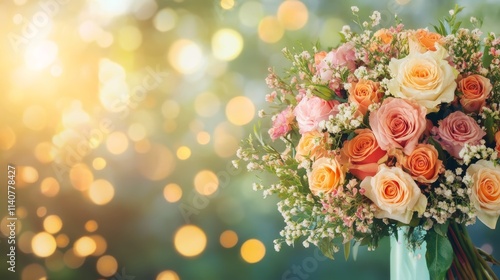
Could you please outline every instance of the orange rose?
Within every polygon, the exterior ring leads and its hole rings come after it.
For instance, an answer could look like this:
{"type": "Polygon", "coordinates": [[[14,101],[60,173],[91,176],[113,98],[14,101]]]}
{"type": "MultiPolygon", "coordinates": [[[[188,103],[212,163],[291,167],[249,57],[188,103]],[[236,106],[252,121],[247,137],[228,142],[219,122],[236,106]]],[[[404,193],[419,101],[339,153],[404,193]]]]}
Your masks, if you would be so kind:
{"type": "Polygon", "coordinates": [[[432,183],[436,181],[440,172],[443,170],[443,166],[442,161],[438,159],[438,153],[436,149],[432,145],[428,144],[418,144],[411,154],[403,159],[403,167],[412,177],[412,178],[421,183],[432,183]]]}
{"type": "Polygon", "coordinates": [[[361,79],[357,82],[352,82],[349,91],[349,102],[353,103],[358,104],[358,111],[364,115],[365,115],[368,110],[368,106],[374,103],[378,103],[380,100],[382,94],[379,90],[379,84],[370,80],[361,79]]]}
{"type": "Polygon", "coordinates": [[[431,32],[425,29],[418,29],[415,33],[415,37],[418,42],[428,50],[432,51],[436,51],[435,43],[443,44],[443,40],[441,35],[437,33],[431,32]]]}
{"type": "Polygon", "coordinates": [[[377,40],[373,42],[372,42],[370,46],[370,50],[373,51],[388,45],[392,42],[393,38],[393,34],[387,29],[384,29],[384,28],[377,31],[373,34],[373,37],[377,40]]]}
{"type": "Polygon", "coordinates": [[[307,133],[302,134],[301,138],[296,148],[296,154],[295,159],[300,162],[304,160],[306,157],[312,159],[317,159],[325,156],[329,153],[326,145],[326,141],[325,134],[315,130],[307,133]]]}
{"type": "Polygon", "coordinates": [[[458,90],[463,94],[460,98],[460,103],[466,113],[471,113],[473,112],[478,113],[485,103],[485,101],[489,96],[492,89],[492,86],[489,79],[480,75],[470,75],[460,80],[458,84],[458,90]]]}
{"type": "Polygon", "coordinates": [[[484,160],[479,160],[478,162],[470,165],[466,172],[472,179],[472,193],[470,198],[477,211],[477,217],[487,226],[492,229],[495,229],[498,218],[500,214],[500,167],[496,166],[492,162],[484,160]]]}
{"type": "Polygon", "coordinates": [[[498,151],[496,152],[500,154],[500,131],[497,131],[495,134],[495,141],[496,145],[495,150],[498,151]]]}
{"type": "Polygon", "coordinates": [[[374,176],[377,172],[380,163],[386,160],[386,152],[380,148],[374,135],[370,129],[360,129],[356,130],[357,136],[356,136],[350,140],[345,141],[341,151],[340,162],[346,165],[351,173],[359,179],[362,180],[368,176],[374,176]]]}
{"type": "Polygon", "coordinates": [[[383,28],[375,32],[373,36],[378,39],[384,44],[389,44],[391,43],[393,39],[393,35],[392,34],[388,29],[383,28]]]}
{"type": "Polygon", "coordinates": [[[345,170],[341,164],[334,158],[330,158],[322,157],[313,163],[312,169],[308,174],[309,183],[309,187],[311,191],[314,195],[318,195],[321,193],[329,193],[334,191],[338,189],[344,183],[345,177],[345,170]]]}

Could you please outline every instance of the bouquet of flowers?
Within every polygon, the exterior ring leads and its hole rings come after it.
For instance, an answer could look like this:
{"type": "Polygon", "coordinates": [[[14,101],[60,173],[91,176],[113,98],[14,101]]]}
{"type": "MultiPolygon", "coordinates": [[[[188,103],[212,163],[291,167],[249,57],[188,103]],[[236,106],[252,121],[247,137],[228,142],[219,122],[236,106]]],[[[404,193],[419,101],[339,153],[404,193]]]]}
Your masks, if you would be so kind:
{"type": "Polygon", "coordinates": [[[498,279],[489,265],[499,263],[492,256],[473,246],[466,228],[478,219],[493,230],[500,214],[500,106],[500,39],[492,33],[483,35],[479,29],[481,22],[474,18],[470,20],[474,29],[461,28],[456,15],[463,9],[457,6],[433,29],[406,30],[397,16],[395,27],[377,29],[381,18],[380,13],[375,10],[368,21],[361,22],[357,7],[351,8],[359,30],[356,34],[348,25],[341,30],[342,43],[336,48],[322,51],[316,46],[310,51],[293,52],[284,48],[283,53],[293,64],[282,78],[271,69],[266,81],[272,92],[265,97],[275,111],[271,113],[259,112],[260,117],[270,117],[269,140],[262,136],[259,126],[241,145],[234,163],[247,162],[246,168],[251,171],[268,171],[278,179],[272,184],[254,183],[254,189],[263,191],[264,197],[276,194],[280,199],[278,206],[286,224],[275,244],[275,249],[280,250],[282,244],[292,245],[299,239],[306,248],[312,243],[320,248],[325,255],[331,257],[343,247],[346,256],[360,245],[367,245],[369,250],[377,248],[380,239],[386,236],[405,238],[410,248],[418,248],[426,241],[426,261],[431,279],[498,279]],[[397,234],[400,228],[407,228],[403,236],[397,234]]]}

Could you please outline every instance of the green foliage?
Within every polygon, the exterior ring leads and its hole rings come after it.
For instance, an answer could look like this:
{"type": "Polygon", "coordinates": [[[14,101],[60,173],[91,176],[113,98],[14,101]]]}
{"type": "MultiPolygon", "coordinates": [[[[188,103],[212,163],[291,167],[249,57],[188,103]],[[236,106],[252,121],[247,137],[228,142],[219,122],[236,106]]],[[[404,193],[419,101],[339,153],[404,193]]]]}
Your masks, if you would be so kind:
{"type": "Polygon", "coordinates": [[[465,7],[458,6],[458,3],[454,8],[452,15],[451,15],[443,20],[439,20],[439,26],[433,25],[434,28],[436,32],[444,36],[446,36],[450,34],[455,34],[461,26],[461,22],[456,22],[456,20],[457,14],[461,12],[464,8],[465,7]]]}
{"type": "Polygon", "coordinates": [[[444,280],[447,272],[451,265],[453,260],[453,249],[449,240],[446,236],[443,236],[435,231],[429,231],[426,236],[427,247],[426,256],[426,260],[431,280],[444,280]]]}

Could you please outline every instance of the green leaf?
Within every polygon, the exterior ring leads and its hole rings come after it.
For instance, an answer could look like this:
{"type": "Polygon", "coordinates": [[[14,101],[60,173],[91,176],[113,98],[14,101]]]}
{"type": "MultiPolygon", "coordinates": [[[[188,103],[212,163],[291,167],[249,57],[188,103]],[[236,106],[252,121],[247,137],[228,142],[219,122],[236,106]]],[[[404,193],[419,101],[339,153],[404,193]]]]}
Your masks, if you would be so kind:
{"type": "Polygon", "coordinates": [[[434,224],[433,228],[436,233],[444,237],[447,237],[448,228],[449,224],[449,221],[445,222],[447,223],[441,224],[437,224],[439,223],[434,224]]]}
{"type": "Polygon", "coordinates": [[[428,143],[434,146],[436,149],[438,153],[438,158],[443,162],[444,166],[447,166],[447,158],[445,153],[442,147],[433,137],[429,137],[428,139],[428,143]]]}
{"type": "Polygon", "coordinates": [[[488,69],[493,59],[493,57],[490,52],[489,49],[491,46],[485,46],[483,52],[483,67],[487,69],[488,69]]]}
{"type": "Polygon", "coordinates": [[[488,113],[485,121],[486,135],[486,140],[487,144],[491,144],[494,143],[495,137],[495,132],[496,132],[494,127],[495,125],[494,119],[493,119],[492,115],[489,114],[488,113]]]}
{"type": "Polygon", "coordinates": [[[359,248],[361,244],[361,242],[360,241],[356,241],[353,246],[352,251],[353,249],[353,260],[356,261],[358,253],[359,248]]]}
{"type": "Polygon", "coordinates": [[[447,237],[443,237],[442,235],[438,234],[434,231],[429,231],[426,237],[427,246],[426,257],[426,261],[429,272],[430,278],[432,280],[441,280],[445,279],[446,274],[452,263],[453,259],[453,249],[450,242],[447,237]]]}
{"type": "Polygon", "coordinates": [[[350,252],[350,242],[346,242],[345,244],[344,242],[344,256],[346,261],[348,260],[350,252]]]}
{"type": "Polygon", "coordinates": [[[326,238],[323,238],[318,244],[318,248],[320,249],[324,256],[325,256],[333,260],[334,260],[334,256],[333,243],[332,241],[326,238]]]}

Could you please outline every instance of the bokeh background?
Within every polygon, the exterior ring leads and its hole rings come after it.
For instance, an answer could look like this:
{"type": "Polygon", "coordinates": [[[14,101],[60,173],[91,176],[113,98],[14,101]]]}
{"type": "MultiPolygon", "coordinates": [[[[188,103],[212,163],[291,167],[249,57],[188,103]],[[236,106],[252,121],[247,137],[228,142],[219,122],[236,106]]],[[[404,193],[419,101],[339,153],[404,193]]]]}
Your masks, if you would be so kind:
{"type": "MultiPolygon", "coordinates": [[[[240,140],[250,133],[258,120],[257,111],[266,107],[264,96],[268,92],[264,80],[270,65],[279,71],[289,66],[281,54],[282,47],[310,48],[317,41],[324,48],[337,46],[340,39],[338,32],[344,24],[352,24],[350,6],[357,5],[365,18],[375,9],[382,13],[382,27],[392,26],[394,14],[399,14],[408,28],[430,27],[456,4],[450,1],[400,0],[370,1],[260,0],[140,0],[5,0],[0,3],[1,36],[0,53],[0,173],[2,185],[0,200],[1,235],[0,244],[0,279],[154,279],[158,280],[227,279],[389,279],[389,243],[386,239],[374,253],[361,248],[356,261],[345,261],[341,252],[335,261],[327,260],[314,248],[284,248],[278,253],[274,251],[272,240],[276,238],[284,224],[272,197],[263,201],[261,193],[250,190],[256,175],[267,180],[264,174],[250,174],[231,165],[240,140]],[[8,272],[7,164],[16,165],[16,273],[8,272]]],[[[466,24],[470,16],[484,19],[483,30],[499,33],[500,4],[498,0],[463,1],[456,2],[466,8],[462,16],[466,24]]],[[[479,223],[470,229],[476,244],[500,258],[499,230],[489,230],[479,223]]]]}

